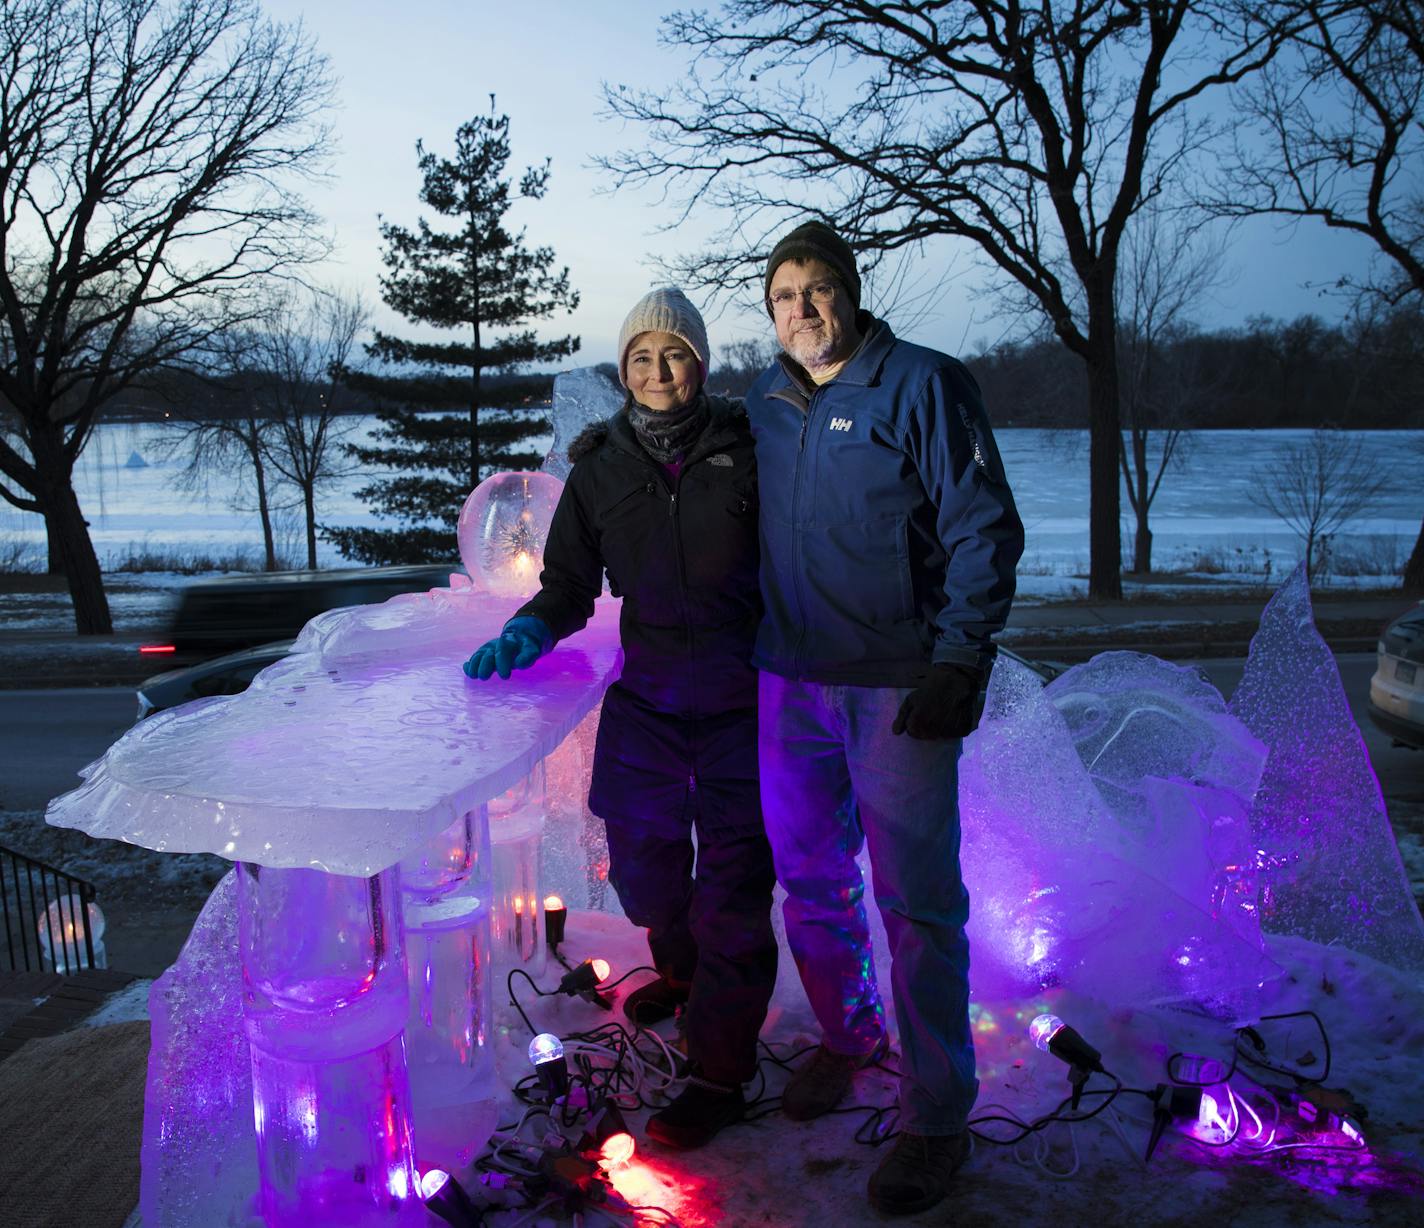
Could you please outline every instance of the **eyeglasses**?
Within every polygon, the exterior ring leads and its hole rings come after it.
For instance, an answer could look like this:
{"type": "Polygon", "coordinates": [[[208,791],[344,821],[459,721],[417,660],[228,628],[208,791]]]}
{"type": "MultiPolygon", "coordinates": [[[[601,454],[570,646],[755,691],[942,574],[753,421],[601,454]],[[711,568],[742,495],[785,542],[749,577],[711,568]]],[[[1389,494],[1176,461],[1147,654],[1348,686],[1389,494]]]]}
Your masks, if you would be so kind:
{"type": "Polygon", "coordinates": [[[798,291],[787,288],[782,288],[772,291],[767,298],[774,310],[789,311],[792,305],[803,298],[808,298],[815,306],[826,306],[835,299],[838,288],[836,282],[824,281],[812,285],[798,291]]]}

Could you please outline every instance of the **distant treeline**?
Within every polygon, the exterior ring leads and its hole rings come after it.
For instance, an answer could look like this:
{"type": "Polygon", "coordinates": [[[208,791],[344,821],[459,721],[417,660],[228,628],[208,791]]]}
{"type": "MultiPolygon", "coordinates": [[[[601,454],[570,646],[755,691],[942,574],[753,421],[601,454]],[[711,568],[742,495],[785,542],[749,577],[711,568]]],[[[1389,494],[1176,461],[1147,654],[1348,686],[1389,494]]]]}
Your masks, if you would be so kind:
{"type": "MultiPolygon", "coordinates": [[[[1311,314],[1287,321],[1255,316],[1240,328],[1190,331],[1156,343],[1150,358],[1158,384],[1170,384],[1178,393],[1173,408],[1154,425],[1191,428],[1271,428],[1336,426],[1359,429],[1424,428],[1424,311],[1400,309],[1380,318],[1332,325],[1311,314]]],[[[996,423],[1001,426],[1086,428],[1086,388],[1083,363],[1053,337],[1008,342],[964,358],[978,380],[996,423]]],[[[143,389],[127,392],[104,416],[109,419],[159,419],[181,407],[186,416],[226,417],[245,413],[251,402],[251,386],[233,386],[185,372],[170,372],[143,389]]],[[[709,380],[711,390],[741,396],[773,355],[770,345],[743,342],[723,348],[709,380]]],[[[551,394],[553,375],[485,375],[482,381],[488,403],[546,405],[551,394]]],[[[375,413],[383,406],[357,389],[348,389],[340,413],[375,413]]],[[[1141,349],[1123,345],[1122,350],[1140,358],[1141,349]]],[[[617,368],[601,363],[613,380],[617,368]]]]}
{"type": "MultiPolygon", "coordinates": [[[[1150,361],[1157,369],[1156,384],[1174,389],[1170,413],[1157,412],[1153,425],[1192,428],[1424,428],[1424,312],[1399,309],[1383,318],[1332,325],[1311,314],[1287,322],[1260,316],[1235,329],[1189,331],[1155,345],[1150,361]]],[[[1054,337],[1009,343],[966,357],[998,426],[1087,427],[1084,363],[1054,337]]],[[[1119,360],[1141,353],[1141,347],[1122,345],[1119,360]]]]}
{"type": "MultiPolygon", "coordinates": [[[[219,421],[249,414],[263,380],[272,381],[278,377],[245,371],[240,378],[213,378],[182,370],[171,370],[151,377],[145,387],[128,390],[104,410],[104,421],[152,421],[175,415],[192,420],[219,421]]],[[[554,375],[526,374],[502,375],[485,373],[481,379],[483,404],[548,406],[554,375]]],[[[336,413],[341,414],[372,414],[388,407],[361,389],[345,386],[336,413]]]]}

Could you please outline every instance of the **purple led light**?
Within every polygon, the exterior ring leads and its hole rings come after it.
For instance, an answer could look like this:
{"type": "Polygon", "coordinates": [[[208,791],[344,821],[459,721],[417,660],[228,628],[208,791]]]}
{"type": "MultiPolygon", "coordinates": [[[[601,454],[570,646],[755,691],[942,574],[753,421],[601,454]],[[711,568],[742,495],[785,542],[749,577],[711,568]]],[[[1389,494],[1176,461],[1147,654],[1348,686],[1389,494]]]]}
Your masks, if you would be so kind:
{"type": "Polygon", "coordinates": [[[559,1038],[553,1034],[546,1033],[535,1036],[528,1046],[528,1055],[531,1062],[537,1066],[544,1063],[561,1059],[564,1055],[564,1048],[559,1038]]]}
{"type": "Polygon", "coordinates": [[[1062,1020],[1055,1015],[1047,1014],[1041,1014],[1032,1021],[1029,1028],[1029,1035],[1034,1045],[1041,1051],[1047,1053],[1052,1038],[1064,1025],[1062,1020]]]}

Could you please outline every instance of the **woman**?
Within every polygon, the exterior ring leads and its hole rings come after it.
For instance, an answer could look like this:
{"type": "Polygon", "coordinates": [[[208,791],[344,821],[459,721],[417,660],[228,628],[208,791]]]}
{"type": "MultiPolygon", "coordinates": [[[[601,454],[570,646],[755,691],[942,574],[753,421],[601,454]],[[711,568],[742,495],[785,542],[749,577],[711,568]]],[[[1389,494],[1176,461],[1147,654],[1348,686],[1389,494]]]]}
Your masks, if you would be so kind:
{"type": "Polygon", "coordinates": [[[749,657],[759,618],[756,478],[750,429],[740,405],[704,393],[708,349],[702,317],[679,290],[649,292],[627,315],[619,336],[619,377],[628,394],[621,413],[581,434],[568,450],[573,466],[550,527],[539,591],[464,667],[478,680],[527,666],[589,620],[606,570],[613,595],[622,596],[623,673],[605,695],[597,740],[588,807],[607,825],[611,881],[630,920],[646,928],[658,978],[632,993],[623,1009],[638,1024],[666,1018],[685,1002],[691,1076],[681,1095],[647,1122],[649,1135],[673,1146],[698,1147],[745,1113],[741,1084],[755,1075],[757,1038],[774,984],[778,951],[769,915],[775,874],[762,823],[757,777],[756,678],[749,657]]]}

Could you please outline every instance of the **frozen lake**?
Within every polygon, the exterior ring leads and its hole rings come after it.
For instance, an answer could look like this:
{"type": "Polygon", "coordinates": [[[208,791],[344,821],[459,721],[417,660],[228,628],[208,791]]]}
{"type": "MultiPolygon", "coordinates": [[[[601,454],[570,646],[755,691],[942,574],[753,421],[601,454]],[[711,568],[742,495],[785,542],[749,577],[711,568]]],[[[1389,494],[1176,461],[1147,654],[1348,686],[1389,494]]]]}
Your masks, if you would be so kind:
{"type": "MultiPolygon", "coordinates": [[[[231,475],[211,474],[205,491],[185,491],[180,481],[181,459],[164,459],[164,444],[172,432],[160,424],[113,423],[99,426],[78,465],[76,481],[101,561],[111,569],[128,556],[147,551],[174,555],[260,558],[261,538],[255,509],[244,505],[231,475]],[[141,467],[125,467],[134,452],[148,463],[141,467]]],[[[1182,459],[1165,477],[1153,507],[1154,565],[1159,570],[1236,572],[1281,578],[1299,558],[1300,544],[1286,526],[1251,503],[1248,493],[1267,480],[1275,457],[1309,438],[1308,430],[1281,431],[1204,431],[1191,434],[1182,459]]],[[[1083,574],[1088,566],[1087,432],[1004,428],[996,434],[1028,533],[1022,571],[1025,589],[1035,588],[1032,578],[1083,574]]],[[[1424,431],[1356,432],[1373,464],[1395,478],[1365,514],[1351,522],[1333,544],[1341,572],[1396,575],[1417,536],[1424,507],[1424,431]]],[[[318,521],[335,525],[378,523],[353,495],[373,474],[361,473],[336,482],[320,496],[318,521]]],[[[39,518],[0,503],[0,550],[7,554],[25,542],[38,560],[45,540],[39,518]]],[[[301,555],[301,525],[295,509],[277,513],[279,552],[294,560],[301,555]]],[[[330,545],[319,543],[322,565],[339,565],[342,560],[330,545]]],[[[1124,496],[1124,549],[1130,560],[1131,514],[1124,496]]]]}

